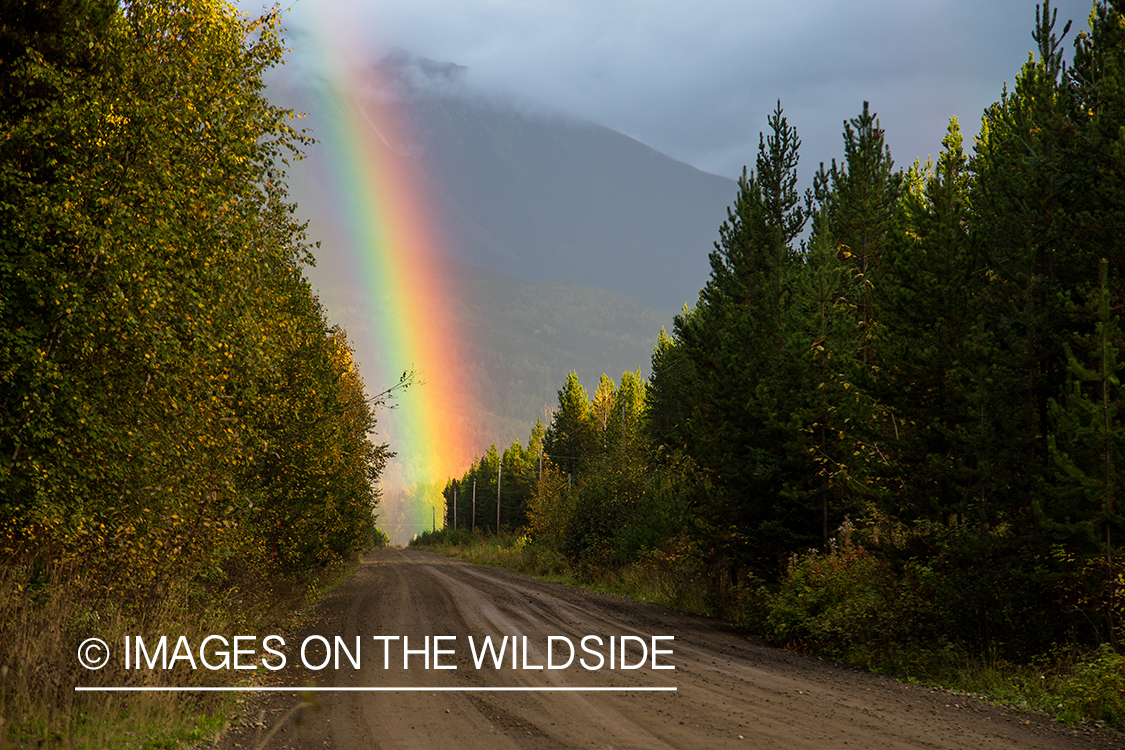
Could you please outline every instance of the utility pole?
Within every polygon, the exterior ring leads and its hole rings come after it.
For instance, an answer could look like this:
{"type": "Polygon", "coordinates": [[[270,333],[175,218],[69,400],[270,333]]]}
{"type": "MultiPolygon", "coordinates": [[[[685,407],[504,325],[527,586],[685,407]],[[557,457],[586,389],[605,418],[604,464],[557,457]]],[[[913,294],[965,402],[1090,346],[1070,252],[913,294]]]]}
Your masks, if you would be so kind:
{"type": "Polygon", "coordinates": [[[454,490],[454,529],[458,528],[457,527],[457,490],[455,485],[454,490]]]}
{"type": "Polygon", "coordinates": [[[549,403],[545,402],[543,406],[543,416],[541,424],[543,431],[539,438],[539,480],[542,480],[543,445],[543,440],[551,420],[551,407],[549,403]]]}
{"type": "Polygon", "coordinates": [[[498,458],[498,468],[497,491],[497,509],[496,532],[499,535],[500,527],[500,521],[501,499],[500,493],[501,489],[502,458],[498,458]]]}
{"type": "Polygon", "coordinates": [[[432,504],[431,508],[432,514],[432,532],[436,532],[436,509],[432,504]]]}
{"type": "Polygon", "coordinates": [[[476,532],[475,531],[476,505],[476,478],[473,481],[473,498],[472,505],[473,509],[472,524],[472,531],[476,532]]]}

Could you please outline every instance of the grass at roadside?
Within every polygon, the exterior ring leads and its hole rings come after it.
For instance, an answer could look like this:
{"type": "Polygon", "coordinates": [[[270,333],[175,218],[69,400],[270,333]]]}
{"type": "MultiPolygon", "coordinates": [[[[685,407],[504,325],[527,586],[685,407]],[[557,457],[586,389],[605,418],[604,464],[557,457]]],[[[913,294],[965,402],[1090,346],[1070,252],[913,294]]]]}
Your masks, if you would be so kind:
{"type": "MultiPolygon", "coordinates": [[[[1125,656],[1106,648],[1094,653],[1062,649],[1027,664],[1014,664],[997,657],[981,657],[950,646],[933,650],[916,645],[875,647],[862,643],[843,652],[820,647],[807,641],[779,641],[774,636],[773,641],[788,648],[829,657],[909,682],[944,688],[956,695],[972,696],[1048,716],[1067,723],[1125,726],[1125,656]]],[[[488,566],[499,567],[543,579],[642,601],[654,602],[701,614],[720,617],[769,638],[773,634],[763,624],[785,604],[780,594],[725,585],[713,575],[707,586],[700,585],[701,573],[690,564],[690,554],[674,543],[623,565],[594,555],[574,565],[556,551],[537,544],[516,531],[490,536],[449,529],[419,536],[410,546],[488,566]],[[745,618],[746,599],[754,599],[755,618],[745,618]]]]}
{"type": "Polygon", "coordinates": [[[642,601],[672,604],[686,610],[704,614],[713,614],[704,607],[703,601],[689,601],[673,592],[668,583],[642,566],[614,567],[589,564],[572,567],[563,555],[544,546],[529,542],[526,536],[511,531],[489,536],[461,531],[446,530],[426,533],[414,540],[409,546],[464,560],[473,564],[501,568],[549,581],[642,601]]]}
{"type": "Polygon", "coordinates": [[[119,652],[99,670],[86,670],[78,663],[77,644],[93,636],[120,652],[125,637],[140,634],[154,641],[167,634],[171,653],[181,634],[196,648],[207,635],[262,635],[296,628],[303,608],[342,582],[355,568],[355,561],[336,565],[299,580],[259,581],[241,588],[224,588],[221,594],[202,585],[169,586],[167,594],[151,601],[143,610],[124,610],[108,595],[94,600],[81,577],[68,570],[47,571],[43,583],[32,592],[9,571],[0,582],[0,640],[7,644],[0,670],[0,749],[31,747],[102,748],[170,748],[184,746],[206,746],[223,730],[238,698],[236,693],[76,693],[74,686],[208,686],[232,684],[232,670],[189,669],[182,663],[174,670],[126,669],[119,652]]]}

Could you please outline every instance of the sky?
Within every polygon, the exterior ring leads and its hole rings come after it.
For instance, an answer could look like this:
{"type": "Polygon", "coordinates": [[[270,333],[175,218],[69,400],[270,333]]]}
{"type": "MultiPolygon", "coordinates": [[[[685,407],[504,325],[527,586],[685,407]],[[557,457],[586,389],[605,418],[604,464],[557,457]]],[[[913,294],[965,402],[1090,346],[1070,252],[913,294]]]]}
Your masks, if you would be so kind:
{"type": "MultiPolygon", "coordinates": [[[[879,116],[895,161],[902,166],[938,153],[950,116],[959,118],[969,148],[985,107],[999,98],[1005,80],[1010,86],[1032,47],[1036,3],[1029,0],[555,0],[287,0],[290,47],[300,56],[304,29],[329,17],[344,47],[376,60],[395,49],[466,67],[465,85],[527,106],[556,111],[605,125],[699,169],[734,178],[755,158],[759,134],[778,99],[802,139],[802,182],[807,182],[819,162],[842,157],[843,120],[858,115],[866,99],[879,116]]],[[[1060,29],[1067,18],[1075,22],[1068,41],[1087,24],[1091,1],[1056,0],[1060,29]]],[[[242,10],[260,10],[261,0],[238,0],[242,10]]]]}
{"type": "MultiPolygon", "coordinates": [[[[343,87],[372,85],[363,68],[395,51],[464,66],[463,87],[528,109],[559,113],[604,125],[702,170],[733,178],[756,156],[759,134],[779,99],[802,138],[800,180],[806,188],[819,162],[843,157],[843,121],[859,114],[866,99],[881,119],[892,154],[900,167],[938,153],[950,116],[960,118],[970,147],[984,108],[999,98],[1005,81],[1012,83],[1031,47],[1036,5],[1032,0],[817,0],[778,2],[740,0],[283,0],[292,3],[284,21],[292,49],[290,70],[327,76],[343,87]]],[[[333,251],[352,263],[347,272],[367,285],[365,320],[376,328],[348,325],[352,336],[364,336],[376,359],[393,359],[392,334],[377,329],[399,318],[418,324],[435,316],[387,302],[392,299],[441,301],[420,279],[417,294],[386,296],[406,283],[389,270],[406,261],[413,237],[393,233],[408,212],[387,197],[409,198],[408,182],[394,182],[395,171],[365,158],[371,128],[386,141],[374,122],[354,120],[360,108],[327,106],[318,134],[335,160],[337,191],[358,234],[333,251]]],[[[384,476],[384,522],[397,542],[432,523],[429,511],[410,497],[441,505],[437,491],[458,458],[422,431],[396,430],[395,425],[440,423],[426,415],[455,413],[455,408],[437,409],[440,374],[459,369],[412,359],[430,380],[425,398],[419,392],[401,402],[397,418],[379,417],[399,457],[384,476]]],[[[1085,0],[1056,1],[1060,17],[1083,27],[1091,5],[1085,0]]],[[[368,384],[387,384],[405,365],[396,362],[364,372],[368,384]]],[[[435,332],[413,327],[402,339],[407,342],[442,340],[435,332]]],[[[244,12],[260,12],[262,0],[237,0],[244,12]]],[[[329,294],[327,303],[333,320],[341,320],[329,294]]]]}

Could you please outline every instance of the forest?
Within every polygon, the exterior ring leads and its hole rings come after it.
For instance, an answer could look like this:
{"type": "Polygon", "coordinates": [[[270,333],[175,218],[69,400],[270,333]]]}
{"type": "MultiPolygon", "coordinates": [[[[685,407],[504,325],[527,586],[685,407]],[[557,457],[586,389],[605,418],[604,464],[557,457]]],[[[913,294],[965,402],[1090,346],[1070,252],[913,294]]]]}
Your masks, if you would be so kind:
{"type": "MultiPolygon", "coordinates": [[[[1078,653],[1090,675],[1087,714],[1125,722],[1123,510],[1125,319],[1125,5],[1099,2],[1066,61],[1063,42],[1069,31],[1044,2],[1032,32],[1037,51],[987,112],[970,153],[953,120],[936,162],[896,168],[869,105],[844,124],[842,160],[821,165],[804,195],[797,188],[800,139],[778,103],[721,228],[701,295],[658,340],[647,381],[638,371],[603,378],[591,397],[573,374],[561,385],[557,407],[522,443],[491,450],[446,487],[445,538],[508,530],[523,553],[587,579],[644,569],[660,580],[665,599],[719,614],[780,644],[884,667],[909,659],[978,656],[1025,662],[1078,653]]],[[[0,0],[0,721],[0,743],[110,745],[103,731],[180,732],[185,712],[209,721],[205,704],[86,699],[74,685],[136,686],[165,676],[145,671],[83,670],[72,656],[88,634],[114,641],[131,632],[249,632],[281,620],[325,582],[321,575],[376,542],[377,481],[392,452],[372,439],[376,408],[392,391],[368,396],[344,331],[332,324],[302,273],[314,252],[286,192],[285,170],[311,143],[291,113],[268,103],[262,76],[285,56],[277,10],[247,19],[222,0],[0,0]]],[[[187,682],[222,678],[195,672],[187,682]]]]}
{"type": "Polygon", "coordinates": [[[1125,557],[1118,550],[1125,535],[1125,387],[1125,5],[1097,3],[1067,62],[1063,42],[1070,30],[1046,2],[1036,12],[1033,54],[983,115],[978,137],[967,154],[958,122],[951,119],[938,159],[896,168],[869,103],[843,125],[843,158],[819,166],[806,193],[797,190],[800,138],[777,103],[710,255],[711,272],[697,299],[659,336],[647,382],[637,371],[602,379],[591,398],[573,373],[561,387],[553,415],[535,425],[526,444],[491,450],[445,489],[446,528],[430,541],[458,540],[466,530],[518,529],[518,545],[548,567],[588,577],[644,568],[659,576],[668,602],[694,598],[703,610],[729,618],[779,643],[891,668],[905,658],[971,655],[1023,662],[1065,652],[1099,654],[1111,694],[1125,689],[1125,557]]]}
{"type": "MultiPolygon", "coordinates": [[[[372,441],[375,400],[367,396],[344,332],[330,323],[301,271],[313,256],[286,194],[284,169],[310,141],[294,127],[294,115],[267,102],[262,75],[284,56],[277,10],[251,19],[218,0],[131,2],[67,0],[0,3],[0,709],[0,745],[42,742],[61,730],[99,747],[111,742],[88,725],[120,708],[123,727],[129,702],[90,703],[73,691],[76,684],[134,685],[166,678],[159,673],[80,669],[73,655],[86,635],[117,642],[129,632],[209,633],[261,627],[314,589],[320,572],[371,547],[375,528],[376,481],[390,452],[372,441]]],[[[152,719],[154,731],[173,726],[166,717],[152,719]]]]}

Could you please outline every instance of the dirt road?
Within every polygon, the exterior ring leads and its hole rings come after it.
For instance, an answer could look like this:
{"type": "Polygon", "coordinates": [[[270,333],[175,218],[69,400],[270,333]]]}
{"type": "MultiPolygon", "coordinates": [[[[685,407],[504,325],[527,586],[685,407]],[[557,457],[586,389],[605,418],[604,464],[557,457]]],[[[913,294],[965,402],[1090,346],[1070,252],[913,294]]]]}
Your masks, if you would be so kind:
{"type": "MultiPolygon", "coordinates": [[[[294,710],[303,700],[294,692],[268,694],[246,705],[246,721],[222,738],[221,748],[295,748],[716,748],[1121,748],[1121,736],[1091,734],[940,691],[912,686],[768,647],[718,622],[657,606],[621,600],[421,552],[390,550],[370,553],[354,576],[323,601],[305,631],[289,641],[289,666],[273,675],[274,683],[345,687],[426,688],[411,692],[320,692],[311,694],[313,706],[294,710]],[[314,671],[299,667],[299,642],[318,634],[334,645],[337,635],[355,658],[357,635],[360,640],[359,668],[341,651],[339,664],[314,671]],[[510,636],[500,667],[480,645],[485,635],[496,639],[510,636]],[[547,637],[560,635],[550,656],[555,667],[567,661],[570,642],[576,656],[567,668],[547,670],[547,637]],[[620,669],[620,636],[626,636],[625,665],[641,662],[641,638],[649,652],[642,668],[620,669]],[[625,688],[629,691],[517,691],[510,688],[625,688]],[[676,669],[653,669],[652,636],[674,636],[657,642],[656,664],[676,669]],[[511,661],[512,635],[520,649],[514,670],[511,661]],[[403,669],[403,635],[408,639],[408,667],[403,669]],[[610,669],[609,637],[614,639],[614,669],[610,669]],[[660,692],[639,689],[676,688],[660,692]]],[[[314,667],[329,654],[315,638],[305,656],[314,667]]]]}

